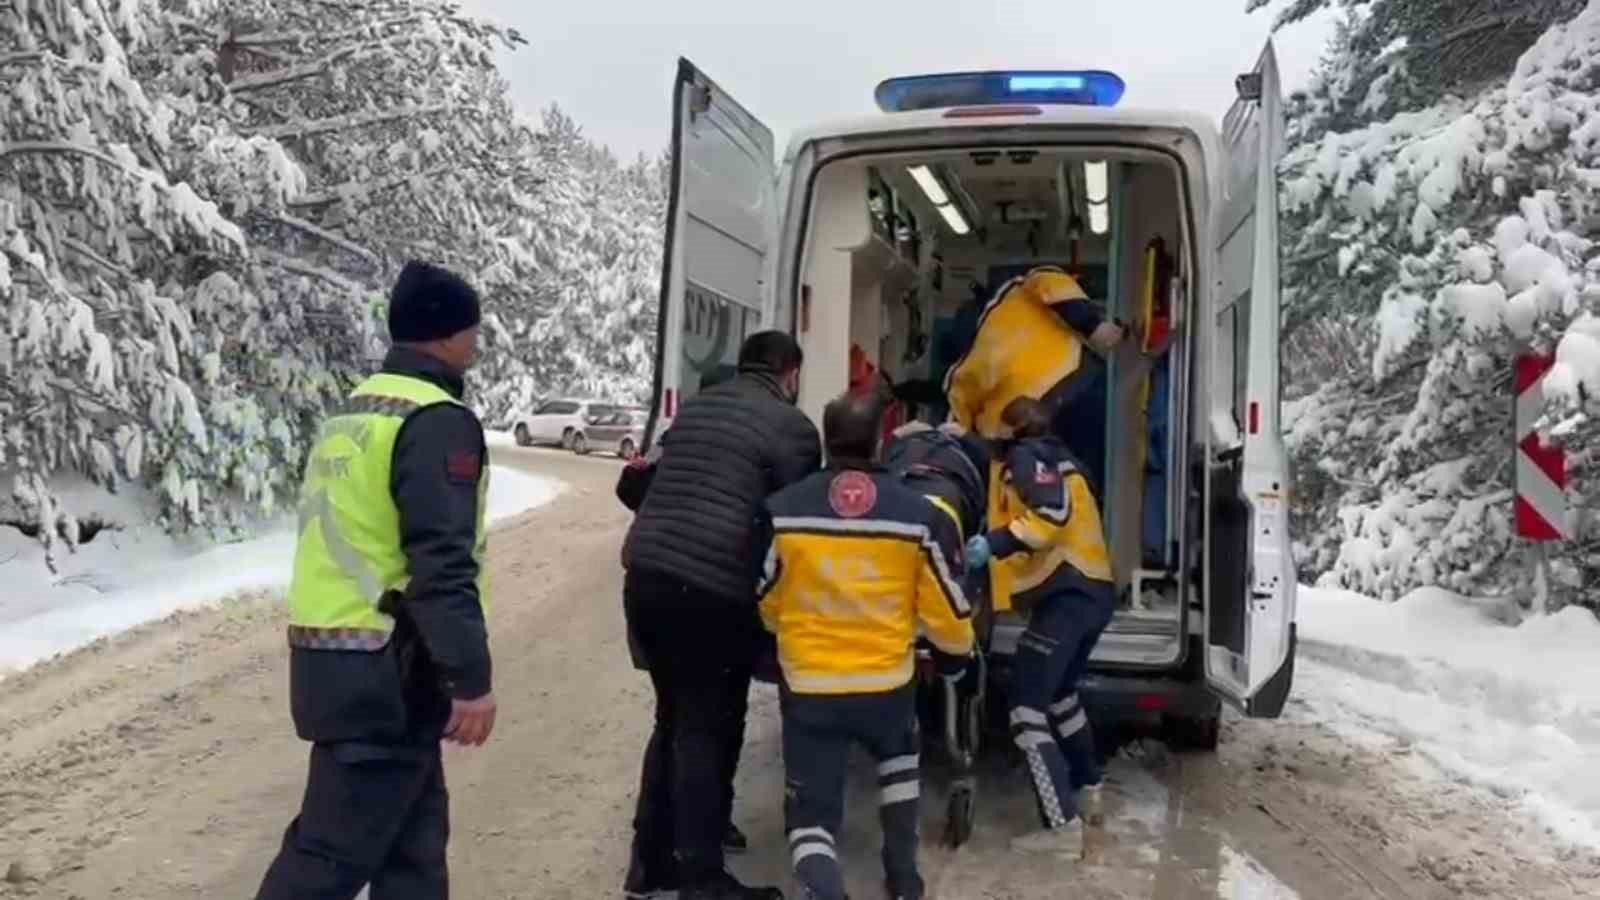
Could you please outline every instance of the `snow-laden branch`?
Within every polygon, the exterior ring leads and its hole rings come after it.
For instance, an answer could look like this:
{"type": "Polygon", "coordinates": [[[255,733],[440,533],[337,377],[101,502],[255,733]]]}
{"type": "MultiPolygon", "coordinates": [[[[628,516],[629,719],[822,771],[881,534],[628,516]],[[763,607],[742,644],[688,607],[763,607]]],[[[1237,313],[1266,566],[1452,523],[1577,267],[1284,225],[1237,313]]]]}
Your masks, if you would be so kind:
{"type": "Polygon", "coordinates": [[[62,236],[58,239],[62,245],[102,268],[129,281],[135,280],[135,276],[131,271],[105,258],[88,245],[70,236],[62,236]]]}
{"type": "Polygon", "coordinates": [[[351,128],[355,128],[409,117],[429,115],[449,111],[452,106],[445,104],[413,105],[389,110],[367,113],[355,113],[315,120],[287,123],[256,129],[251,133],[276,140],[289,137],[303,137],[351,128]]]}
{"type": "Polygon", "coordinates": [[[287,214],[272,216],[272,221],[295,229],[327,242],[361,258],[376,268],[381,266],[381,261],[376,254],[367,248],[344,237],[306,220],[287,214]]]}
{"type": "Polygon", "coordinates": [[[384,178],[367,181],[346,182],[318,193],[304,195],[289,202],[291,208],[308,208],[339,202],[352,192],[370,193],[397,187],[419,178],[424,180],[438,177],[459,170],[460,166],[442,166],[427,170],[403,173],[384,178]]]}
{"type": "Polygon", "coordinates": [[[357,295],[364,293],[367,288],[334,271],[263,248],[256,248],[251,252],[255,258],[281,269],[317,279],[357,295]]]}
{"type": "Polygon", "coordinates": [[[30,141],[8,142],[0,141],[0,159],[15,155],[61,154],[82,156],[95,159],[108,165],[132,174],[149,177],[149,173],[129,166],[97,148],[67,141],[30,141]]]}
{"type": "Polygon", "coordinates": [[[352,46],[338,49],[313,62],[280,70],[238,77],[229,82],[229,90],[236,94],[261,90],[306,79],[325,73],[335,63],[364,56],[375,55],[377,48],[364,48],[352,46]]]}
{"type": "Polygon", "coordinates": [[[274,32],[259,32],[233,36],[230,41],[239,47],[248,48],[286,44],[297,44],[313,41],[335,41],[355,37],[369,37],[379,30],[393,28],[402,28],[416,25],[425,21],[423,16],[407,16],[399,18],[375,22],[355,28],[323,33],[315,33],[304,31],[274,32]]]}

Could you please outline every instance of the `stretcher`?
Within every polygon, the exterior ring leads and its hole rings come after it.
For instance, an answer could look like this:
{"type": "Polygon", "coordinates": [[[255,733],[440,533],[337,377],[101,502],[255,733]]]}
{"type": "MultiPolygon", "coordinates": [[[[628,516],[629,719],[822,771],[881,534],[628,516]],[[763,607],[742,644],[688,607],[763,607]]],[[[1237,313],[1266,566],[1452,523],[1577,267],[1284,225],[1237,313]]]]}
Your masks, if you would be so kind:
{"type": "MultiPolygon", "coordinates": [[[[943,740],[951,771],[950,785],[946,806],[946,820],[942,835],[944,844],[954,850],[970,840],[974,827],[977,804],[977,765],[983,745],[983,728],[987,711],[988,674],[985,655],[979,649],[972,664],[977,667],[975,691],[969,695],[948,680],[937,676],[923,682],[924,688],[932,691],[942,713],[943,740]]],[[[932,666],[931,650],[919,647],[919,671],[929,671],[932,666]]]]}

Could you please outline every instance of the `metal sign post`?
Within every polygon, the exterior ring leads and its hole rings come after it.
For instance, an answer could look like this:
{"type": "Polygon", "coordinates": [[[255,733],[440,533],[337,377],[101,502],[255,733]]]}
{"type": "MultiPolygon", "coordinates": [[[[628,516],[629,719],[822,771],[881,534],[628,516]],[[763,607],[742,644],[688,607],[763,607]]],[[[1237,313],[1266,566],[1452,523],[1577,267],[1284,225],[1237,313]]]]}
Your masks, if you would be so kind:
{"type": "Polygon", "coordinates": [[[1554,355],[1525,351],[1514,358],[1515,418],[1514,476],[1515,480],[1514,516],[1517,535],[1533,543],[1535,606],[1540,614],[1548,611],[1550,580],[1547,542],[1571,539],[1569,506],[1565,492],[1567,479],[1565,453],[1561,447],[1546,443],[1535,427],[1544,410],[1543,379],[1554,363],[1554,355]]]}

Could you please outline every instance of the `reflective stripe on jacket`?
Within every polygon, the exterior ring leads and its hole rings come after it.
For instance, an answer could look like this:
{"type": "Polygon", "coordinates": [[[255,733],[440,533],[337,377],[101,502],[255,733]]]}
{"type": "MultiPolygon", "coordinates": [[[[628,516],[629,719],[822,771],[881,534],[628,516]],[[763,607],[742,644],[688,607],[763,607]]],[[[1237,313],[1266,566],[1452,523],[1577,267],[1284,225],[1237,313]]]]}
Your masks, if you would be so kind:
{"type": "Polygon", "coordinates": [[[789,690],[803,694],[875,693],[897,689],[911,680],[914,668],[914,647],[919,625],[936,650],[949,657],[966,657],[973,647],[971,609],[958,579],[962,558],[956,521],[887,472],[845,468],[821,472],[773,496],[767,503],[771,538],[760,583],[762,621],[777,637],[779,661],[789,690]]]}
{"type": "Polygon", "coordinates": [[[1054,437],[1022,440],[1009,449],[1003,465],[997,463],[990,522],[992,543],[996,554],[991,581],[996,609],[1006,609],[1017,603],[1029,603],[1069,586],[1095,592],[1111,591],[1112,573],[1099,507],[1088,482],[1064,446],[1054,437]]]}
{"type": "MultiPolygon", "coordinates": [[[[395,628],[394,617],[381,608],[386,596],[407,587],[407,558],[402,547],[398,510],[390,490],[395,440],[408,417],[429,406],[460,403],[441,387],[420,378],[383,372],[367,379],[323,425],[307,463],[300,499],[298,540],[289,598],[289,644],[302,649],[376,651],[385,648],[395,628]]],[[[485,468],[478,483],[477,559],[480,606],[487,608],[485,569],[481,564],[486,541],[485,515],[489,476],[485,468]]]]}

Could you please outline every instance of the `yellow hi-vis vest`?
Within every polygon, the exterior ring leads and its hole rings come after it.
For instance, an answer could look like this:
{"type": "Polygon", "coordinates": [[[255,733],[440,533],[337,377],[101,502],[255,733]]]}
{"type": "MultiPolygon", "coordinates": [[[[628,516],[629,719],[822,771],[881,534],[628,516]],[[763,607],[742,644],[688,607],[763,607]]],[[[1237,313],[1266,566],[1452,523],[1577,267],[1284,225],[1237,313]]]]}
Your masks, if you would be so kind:
{"type": "MultiPolygon", "coordinates": [[[[407,560],[401,545],[399,514],[391,492],[392,460],[396,439],[406,418],[426,407],[458,401],[442,388],[418,377],[381,373],[368,378],[323,425],[306,467],[300,501],[298,541],[290,590],[288,638],[290,646],[309,649],[377,651],[388,645],[395,619],[379,608],[386,594],[404,591],[409,581],[407,560]]],[[[487,586],[483,561],[486,539],[485,516],[489,474],[485,465],[479,481],[476,556],[479,563],[478,585],[480,602],[487,613],[487,586]]]]}

